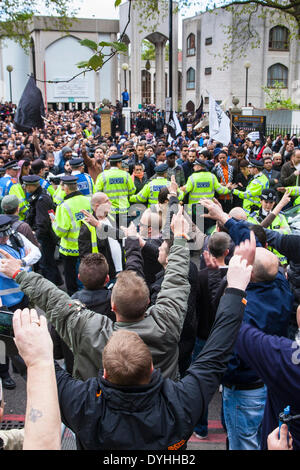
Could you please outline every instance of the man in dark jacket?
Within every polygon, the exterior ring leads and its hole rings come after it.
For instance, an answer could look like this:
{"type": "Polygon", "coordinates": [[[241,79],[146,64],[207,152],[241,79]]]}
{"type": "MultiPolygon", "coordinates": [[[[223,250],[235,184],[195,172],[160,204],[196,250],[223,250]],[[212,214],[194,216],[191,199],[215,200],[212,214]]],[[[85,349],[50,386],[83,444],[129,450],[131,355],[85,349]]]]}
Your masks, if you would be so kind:
{"type": "Polygon", "coordinates": [[[51,220],[49,215],[49,211],[54,211],[54,207],[51,196],[40,186],[40,177],[36,175],[23,176],[23,182],[26,186],[26,192],[30,194],[29,203],[30,203],[30,207],[26,217],[27,222],[35,232],[38,242],[40,243],[42,256],[39,264],[44,277],[57,285],[61,285],[63,282],[54,257],[56,245],[58,240],[51,227],[51,220]]]}
{"type": "MultiPolygon", "coordinates": [[[[300,381],[299,354],[299,343],[286,338],[271,335],[267,335],[250,325],[243,324],[240,330],[235,347],[240,357],[254,370],[267,386],[267,397],[262,426],[262,434],[261,449],[267,450],[267,438],[269,433],[273,429],[278,426],[279,414],[288,406],[290,406],[290,413],[292,416],[300,414],[299,386],[300,381]]],[[[288,423],[289,429],[293,439],[293,450],[300,450],[300,419],[293,420],[288,423]]],[[[298,325],[300,329],[300,307],[298,307],[298,325]]]]}
{"type": "Polygon", "coordinates": [[[106,258],[100,253],[93,253],[84,256],[80,263],[78,276],[84,287],[83,289],[73,294],[71,298],[78,300],[88,308],[93,311],[106,316],[114,322],[116,319],[115,314],[111,309],[111,291],[105,287],[109,281],[109,267],[106,258]]]}
{"type": "Polygon", "coordinates": [[[204,349],[184,378],[179,383],[163,378],[158,370],[154,370],[150,353],[136,333],[125,331],[114,333],[104,350],[103,359],[104,370],[98,377],[83,382],[75,380],[56,364],[56,375],[62,420],[76,435],[80,448],[88,450],[114,449],[119,450],[175,450],[183,447],[192,433],[195,424],[199,419],[213,396],[224,371],[241,323],[245,304],[244,291],[249,280],[252,266],[246,267],[246,262],[235,256],[230,263],[228,274],[228,288],[220,303],[213,329],[204,349]]]}
{"type": "MultiPolygon", "coordinates": [[[[223,405],[225,421],[229,440],[229,449],[234,450],[259,450],[261,440],[261,427],[266,397],[266,387],[255,371],[242,361],[234,348],[234,353],[229,362],[227,370],[223,378],[223,405]]],[[[255,261],[251,277],[251,282],[247,288],[247,306],[245,310],[244,322],[251,324],[268,334],[275,334],[283,336],[287,336],[289,320],[292,308],[293,297],[287,281],[284,275],[278,271],[278,259],[274,254],[259,246],[256,251],[255,261]]],[[[233,241],[237,244],[250,235],[250,228],[242,221],[236,221],[211,201],[201,203],[209,210],[209,214],[225,225],[233,241]]]]}

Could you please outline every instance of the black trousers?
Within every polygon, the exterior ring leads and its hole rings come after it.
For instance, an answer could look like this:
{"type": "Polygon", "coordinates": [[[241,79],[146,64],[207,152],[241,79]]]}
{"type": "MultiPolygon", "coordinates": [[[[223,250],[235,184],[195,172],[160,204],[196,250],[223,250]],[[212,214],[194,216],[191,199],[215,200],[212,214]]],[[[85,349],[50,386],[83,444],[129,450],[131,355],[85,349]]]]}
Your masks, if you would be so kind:
{"type": "Polygon", "coordinates": [[[45,239],[39,238],[38,240],[41,246],[41,253],[42,255],[39,264],[43,276],[50,281],[57,285],[62,285],[62,278],[58,269],[56,261],[54,257],[56,245],[56,243],[53,239],[49,238],[50,239],[45,239]]]}
{"type": "MultiPolygon", "coordinates": [[[[19,309],[23,309],[27,307],[28,307],[29,302],[27,296],[24,296],[20,303],[7,308],[12,312],[14,312],[19,309]]],[[[9,377],[9,357],[6,356],[6,363],[4,364],[0,364],[0,378],[4,379],[8,377],[9,377]]]]}
{"type": "Polygon", "coordinates": [[[64,271],[65,282],[67,290],[68,295],[71,296],[76,292],[78,291],[77,276],[77,265],[79,262],[79,256],[68,256],[62,255],[62,256],[64,271]]]}

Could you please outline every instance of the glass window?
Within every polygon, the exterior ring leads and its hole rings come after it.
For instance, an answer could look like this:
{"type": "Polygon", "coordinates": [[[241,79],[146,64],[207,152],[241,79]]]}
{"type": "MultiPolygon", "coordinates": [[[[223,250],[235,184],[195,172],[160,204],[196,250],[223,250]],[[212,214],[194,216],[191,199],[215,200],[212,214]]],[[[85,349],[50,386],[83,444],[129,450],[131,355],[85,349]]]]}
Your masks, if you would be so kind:
{"type": "Polygon", "coordinates": [[[212,68],[210,67],[206,68],[205,69],[205,75],[211,75],[212,71],[212,68]]]}
{"type": "Polygon", "coordinates": [[[205,39],[205,45],[211,45],[212,43],[212,37],[209,37],[205,39]]]}
{"type": "Polygon", "coordinates": [[[195,89],[195,69],[191,68],[189,68],[187,72],[187,84],[186,88],[189,89],[195,89]]]}
{"type": "Polygon", "coordinates": [[[195,54],[195,36],[192,32],[188,37],[187,40],[187,56],[194,56],[195,54]]]}
{"type": "Polygon", "coordinates": [[[267,75],[267,86],[271,88],[275,86],[275,82],[283,83],[282,84],[283,88],[287,88],[288,86],[288,68],[283,65],[279,63],[277,63],[269,67],[267,75]]]}
{"type": "Polygon", "coordinates": [[[282,26],[275,26],[270,30],[269,37],[269,50],[275,50],[288,51],[289,49],[289,31],[286,27],[282,26]]]}

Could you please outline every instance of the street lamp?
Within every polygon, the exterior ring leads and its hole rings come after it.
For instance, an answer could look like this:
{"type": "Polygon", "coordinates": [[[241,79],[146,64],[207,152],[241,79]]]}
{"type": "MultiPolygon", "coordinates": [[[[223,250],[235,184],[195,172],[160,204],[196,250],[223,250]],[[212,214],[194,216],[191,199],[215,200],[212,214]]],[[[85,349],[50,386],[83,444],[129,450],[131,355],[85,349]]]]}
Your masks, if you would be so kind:
{"type": "Polygon", "coordinates": [[[6,68],[9,73],[9,77],[10,91],[10,101],[12,104],[12,92],[11,77],[11,73],[13,70],[13,66],[9,65],[8,64],[6,68]]]}
{"type": "Polygon", "coordinates": [[[121,66],[124,71],[124,77],[125,85],[125,89],[127,89],[126,82],[126,71],[128,70],[129,66],[127,63],[123,63],[122,66],[121,66]]]}
{"type": "Polygon", "coordinates": [[[251,63],[248,61],[247,60],[244,64],[244,66],[246,70],[246,85],[245,102],[245,107],[247,107],[248,90],[248,71],[251,66],[251,63]]]}

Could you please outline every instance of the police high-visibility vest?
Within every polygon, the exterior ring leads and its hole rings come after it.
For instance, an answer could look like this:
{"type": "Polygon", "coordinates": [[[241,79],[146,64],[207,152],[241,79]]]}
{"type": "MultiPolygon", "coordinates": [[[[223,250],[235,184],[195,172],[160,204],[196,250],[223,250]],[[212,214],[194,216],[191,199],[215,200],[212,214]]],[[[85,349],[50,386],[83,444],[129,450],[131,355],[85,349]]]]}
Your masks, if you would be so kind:
{"type": "Polygon", "coordinates": [[[292,196],[299,196],[294,200],[293,205],[297,205],[300,204],[300,186],[290,186],[292,187],[287,187],[284,189],[289,190],[289,194],[292,196]]]}
{"type": "MultiPolygon", "coordinates": [[[[275,218],[268,228],[272,230],[278,231],[283,234],[290,234],[291,232],[289,225],[284,214],[279,213],[275,218]]],[[[258,210],[253,212],[252,212],[248,218],[247,217],[248,222],[252,223],[253,224],[260,224],[263,220],[263,219],[260,215],[260,211],[258,210]]],[[[287,262],[287,258],[283,255],[273,248],[268,246],[268,249],[271,251],[278,257],[281,264],[286,264],[287,262]]]]}
{"type": "Polygon", "coordinates": [[[77,185],[78,189],[84,196],[88,196],[91,197],[95,191],[94,190],[94,184],[92,179],[89,174],[84,173],[76,174],[77,178],[77,185]]]}
{"type": "Polygon", "coordinates": [[[129,173],[114,167],[110,169],[99,174],[96,181],[95,186],[96,190],[106,193],[110,200],[112,204],[112,212],[116,214],[121,213],[126,213],[130,205],[128,197],[134,194],[136,189],[129,173]]]}
{"type": "Polygon", "coordinates": [[[78,239],[82,221],[84,216],[81,210],[84,209],[91,212],[90,200],[77,191],[65,197],[64,201],[57,207],[54,221],[52,227],[57,236],[60,237],[60,243],[59,252],[67,256],[79,256],[78,239]]]}
{"type": "MultiPolygon", "coordinates": [[[[24,298],[24,294],[21,290],[19,285],[12,279],[8,277],[1,273],[0,274],[0,294],[2,301],[3,305],[7,307],[11,307],[19,303],[24,298]]],[[[22,259],[25,255],[25,249],[21,247],[20,252],[5,244],[3,246],[1,243],[0,248],[9,253],[13,257],[17,259],[22,259]]]]}
{"type": "Polygon", "coordinates": [[[215,192],[221,195],[232,193],[229,189],[219,183],[215,175],[210,172],[206,171],[200,171],[192,174],[188,179],[186,184],[184,193],[189,195],[188,205],[197,204],[201,198],[207,198],[211,199],[215,196],[215,192]]]}
{"type": "MultiPolygon", "coordinates": [[[[130,197],[130,203],[140,203],[144,204],[148,202],[148,208],[152,205],[156,205],[158,202],[158,198],[160,190],[164,187],[169,187],[171,183],[167,178],[163,177],[157,177],[146,183],[146,184],[139,193],[130,197]]],[[[178,200],[182,200],[184,194],[180,191],[178,191],[178,200]]]]}
{"type": "Polygon", "coordinates": [[[262,173],[256,174],[247,186],[246,190],[244,192],[236,189],[233,190],[233,194],[240,198],[244,200],[243,205],[243,209],[248,213],[252,212],[250,207],[255,206],[259,208],[261,207],[260,196],[263,190],[269,188],[269,180],[267,176],[262,173]]]}
{"type": "Polygon", "coordinates": [[[145,184],[145,185],[138,194],[136,194],[130,197],[130,203],[142,203],[144,204],[148,202],[148,206],[153,204],[157,204],[158,200],[159,193],[161,188],[165,187],[169,187],[171,183],[167,178],[163,177],[157,177],[152,180],[145,184]]]}
{"type": "Polygon", "coordinates": [[[18,198],[19,202],[19,219],[21,220],[25,220],[27,211],[29,210],[29,204],[27,200],[26,201],[26,196],[22,186],[20,183],[16,183],[18,184],[14,184],[10,187],[9,194],[9,195],[13,194],[14,195],[18,198]]]}
{"type": "Polygon", "coordinates": [[[46,180],[42,178],[40,178],[40,185],[43,189],[47,190],[48,194],[53,198],[55,191],[54,187],[46,180]]]}
{"type": "Polygon", "coordinates": [[[62,185],[59,185],[55,191],[53,197],[53,202],[57,205],[61,204],[63,202],[66,195],[65,191],[63,190],[62,185]]]}
{"type": "Polygon", "coordinates": [[[0,196],[3,197],[7,195],[8,195],[12,185],[16,183],[16,180],[13,180],[12,177],[8,176],[4,177],[1,177],[0,180],[0,196]]]}
{"type": "Polygon", "coordinates": [[[84,220],[81,222],[84,223],[87,227],[89,230],[91,234],[91,241],[92,249],[92,253],[99,253],[97,241],[97,236],[96,227],[93,226],[84,220]]]}

